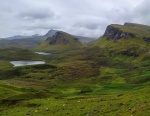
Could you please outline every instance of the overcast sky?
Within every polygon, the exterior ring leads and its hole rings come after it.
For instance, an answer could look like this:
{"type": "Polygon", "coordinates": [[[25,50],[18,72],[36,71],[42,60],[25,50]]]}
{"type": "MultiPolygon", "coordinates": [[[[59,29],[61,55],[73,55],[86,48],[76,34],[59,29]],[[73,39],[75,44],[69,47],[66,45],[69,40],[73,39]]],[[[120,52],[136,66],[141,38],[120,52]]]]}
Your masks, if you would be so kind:
{"type": "Polygon", "coordinates": [[[75,35],[88,36],[93,37],[97,37],[101,36],[104,32],[107,25],[112,24],[124,24],[124,22],[131,22],[145,24],[150,24],[150,0],[0,0],[0,37],[6,37],[16,35],[26,35],[41,34],[45,34],[48,30],[53,29],[61,30],[75,35]]]}

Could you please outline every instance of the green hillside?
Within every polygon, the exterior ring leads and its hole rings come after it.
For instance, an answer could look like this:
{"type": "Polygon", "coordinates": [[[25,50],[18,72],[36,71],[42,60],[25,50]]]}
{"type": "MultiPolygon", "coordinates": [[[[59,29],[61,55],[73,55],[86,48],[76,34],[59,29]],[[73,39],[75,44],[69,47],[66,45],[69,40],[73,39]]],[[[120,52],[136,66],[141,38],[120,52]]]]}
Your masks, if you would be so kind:
{"type": "Polygon", "coordinates": [[[45,55],[38,55],[31,51],[11,48],[12,49],[1,49],[0,58],[0,115],[5,116],[149,116],[150,112],[150,52],[149,54],[150,48],[149,35],[145,33],[144,28],[147,32],[150,26],[128,23],[124,25],[109,25],[106,30],[103,36],[96,41],[90,43],[85,47],[76,39],[67,33],[61,32],[56,33],[53,37],[49,38],[37,46],[35,50],[42,51],[52,51],[57,52],[57,54],[45,55]],[[8,62],[12,60],[41,60],[46,62],[46,64],[14,67],[8,62]],[[141,29],[141,31],[137,30],[141,29]]]}
{"type": "Polygon", "coordinates": [[[56,35],[54,35],[46,40],[47,41],[42,42],[38,45],[36,46],[34,50],[39,51],[43,51],[54,52],[58,52],[63,51],[76,49],[83,48],[83,45],[82,44],[78,39],[71,35],[67,33],[60,31],[59,31],[54,34],[56,35]]]}

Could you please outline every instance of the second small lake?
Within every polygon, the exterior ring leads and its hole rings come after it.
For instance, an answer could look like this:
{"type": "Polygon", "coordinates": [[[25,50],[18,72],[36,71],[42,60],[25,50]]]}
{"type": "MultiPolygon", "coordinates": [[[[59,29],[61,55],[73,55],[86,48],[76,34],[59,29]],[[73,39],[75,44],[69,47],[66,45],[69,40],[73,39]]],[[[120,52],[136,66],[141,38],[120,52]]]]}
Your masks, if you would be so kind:
{"type": "Polygon", "coordinates": [[[34,52],[41,55],[51,55],[51,53],[45,52],[34,52]]]}
{"type": "Polygon", "coordinates": [[[44,64],[46,63],[43,61],[32,61],[28,60],[30,61],[11,61],[9,62],[15,66],[15,67],[20,66],[31,65],[44,64]]]}

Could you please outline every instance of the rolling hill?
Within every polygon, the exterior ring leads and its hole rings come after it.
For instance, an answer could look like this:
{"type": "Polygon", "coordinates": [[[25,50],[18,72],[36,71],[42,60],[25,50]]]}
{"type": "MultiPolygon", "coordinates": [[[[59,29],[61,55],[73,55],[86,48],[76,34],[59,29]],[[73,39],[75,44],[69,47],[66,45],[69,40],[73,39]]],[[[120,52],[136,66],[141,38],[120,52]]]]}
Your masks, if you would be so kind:
{"type": "MultiPolygon", "coordinates": [[[[58,32],[58,30],[51,30],[53,29],[49,30],[45,35],[40,35],[36,34],[31,36],[23,36],[19,35],[6,38],[0,38],[0,48],[9,48],[13,47],[16,48],[31,49],[37,45],[38,44],[44,41],[49,37],[53,37],[51,36],[55,35],[56,32],[58,32]]],[[[83,43],[87,43],[93,40],[95,40],[95,38],[85,37],[81,36],[71,35],[74,36],[76,39],[77,37],[79,41],[83,43]]]]}

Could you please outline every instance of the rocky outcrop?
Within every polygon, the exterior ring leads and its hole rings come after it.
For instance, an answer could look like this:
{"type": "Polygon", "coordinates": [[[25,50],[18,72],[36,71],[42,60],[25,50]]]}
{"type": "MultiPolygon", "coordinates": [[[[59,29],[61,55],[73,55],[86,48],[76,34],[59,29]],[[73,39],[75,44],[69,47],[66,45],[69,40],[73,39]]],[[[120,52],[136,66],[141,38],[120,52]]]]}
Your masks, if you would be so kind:
{"type": "Polygon", "coordinates": [[[147,42],[150,42],[150,37],[144,37],[143,40],[147,42]]]}
{"type": "MultiPolygon", "coordinates": [[[[52,45],[56,44],[59,40],[61,37],[62,39],[63,34],[60,32],[56,32],[55,35],[53,35],[50,39],[50,40],[49,44],[52,45]]],[[[65,39],[64,40],[65,42],[65,39]]]]}
{"type": "Polygon", "coordinates": [[[72,37],[74,42],[79,41],[77,37],[76,39],[75,36],[73,39],[73,36],[63,32],[59,31],[57,32],[53,35],[53,36],[48,38],[47,40],[50,40],[49,44],[51,45],[60,44],[70,44],[71,42],[71,40],[69,38],[70,35],[72,37]]]}
{"type": "Polygon", "coordinates": [[[129,26],[127,27],[135,26],[135,24],[133,23],[126,23],[128,22],[124,23],[124,26],[129,26]]]}
{"type": "Polygon", "coordinates": [[[115,41],[120,40],[118,39],[130,37],[134,38],[137,36],[133,34],[128,32],[124,32],[120,30],[120,29],[115,27],[111,25],[109,25],[106,29],[105,33],[104,33],[103,37],[106,37],[107,40],[113,39],[115,41]]]}

